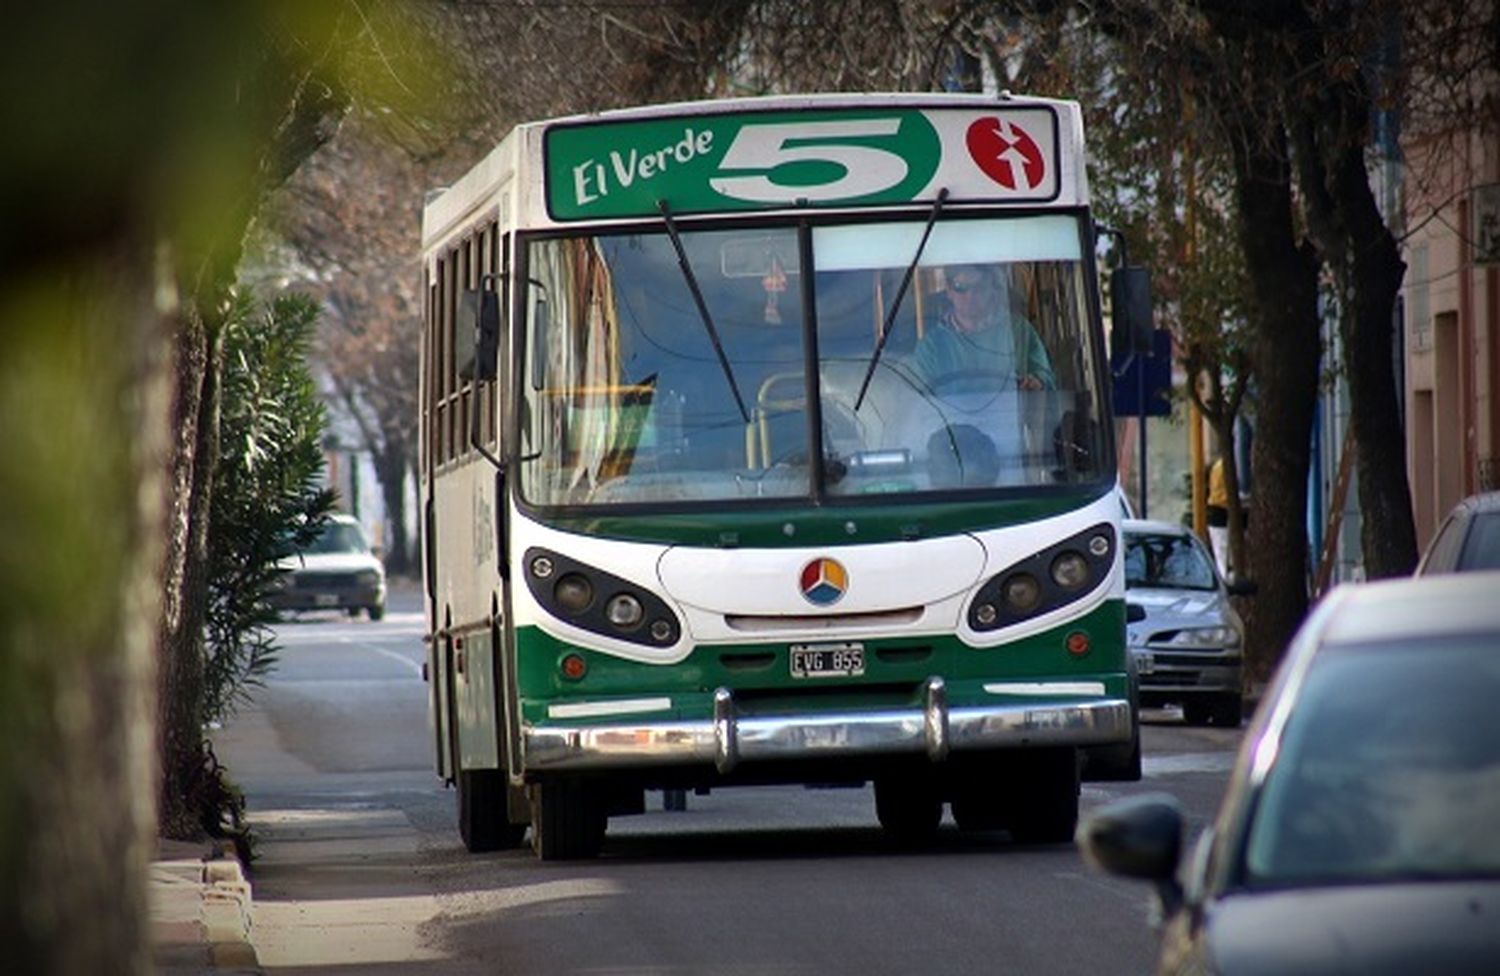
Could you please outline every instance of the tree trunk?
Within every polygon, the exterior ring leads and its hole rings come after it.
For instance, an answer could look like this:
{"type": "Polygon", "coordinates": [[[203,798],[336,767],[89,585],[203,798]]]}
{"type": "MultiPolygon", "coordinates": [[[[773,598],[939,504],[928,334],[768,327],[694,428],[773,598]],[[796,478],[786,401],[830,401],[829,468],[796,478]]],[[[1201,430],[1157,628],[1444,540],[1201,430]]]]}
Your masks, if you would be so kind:
{"type": "Polygon", "coordinates": [[[1396,300],[1405,269],[1394,240],[1377,211],[1359,152],[1349,152],[1338,168],[1344,173],[1335,179],[1335,192],[1351,226],[1352,281],[1345,292],[1354,307],[1345,315],[1342,329],[1357,454],[1358,491],[1362,520],[1362,543],[1366,575],[1375,578],[1409,575],[1417,564],[1418,552],[1402,425],[1393,359],[1393,336],[1396,300]],[[1357,179],[1350,168],[1357,167],[1357,179]]]}
{"type": "Polygon", "coordinates": [[[406,476],[411,464],[405,443],[398,439],[387,440],[382,450],[374,455],[376,475],[380,483],[389,532],[385,558],[387,570],[393,575],[404,575],[410,573],[412,565],[409,541],[407,537],[405,509],[406,497],[406,476]]]}
{"type": "Polygon", "coordinates": [[[1317,263],[1310,247],[1297,241],[1285,137],[1277,122],[1269,120],[1259,130],[1249,120],[1232,130],[1237,210],[1251,290],[1249,309],[1255,335],[1256,421],[1253,456],[1255,490],[1252,501],[1250,564],[1259,591],[1252,607],[1245,657],[1251,681],[1266,681],[1307,611],[1308,538],[1305,525],[1311,434],[1319,377],[1320,345],[1316,287],[1317,263]]]}
{"type": "Polygon", "coordinates": [[[1337,85],[1330,97],[1329,113],[1317,125],[1322,134],[1316,155],[1326,191],[1304,193],[1309,208],[1327,207],[1324,219],[1310,219],[1310,225],[1331,238],[1324,251],[1339,258],[1331,262],[1341,295],[1341,328],[1356,447],[1356,465],[1366,576],[1373,578],[1408,575],[1415,568],[1418,554],[1399,403],[1394,366],[1395,307],[1405,269],[1395,239],[1379,214],[1364,163],[1363,124],[1341,124],[1329,118],[1348,120],[1354,113],[1367,112],[1347,85],[1337,85]]]}
{"type": "Polygon", "coordinates": [[[177,396],[173,411],[172,429],[177,432],[172,461],[172,506],[168,544],[169,557],[164,568],[164,609],[159,637],[159,709],[158,750],[161,766],[159,810],[160,828],[164,836],[186,839],[203,836],[205,811],[196,793],[203,768],[204,623],[207,594],[207,548],[211,484],[218,451],[219,373],[219,330],[192,307],[184,307],[185,318],[175,339],[177,396]]]}
{"type": "Polygon", "coordinates": [[[0,943],[8,972],[58,976],[87,973],[150,973],[146,880],[154,833],[150,632],[157,613],[168,371],[152,301],[149,247],[121,245],[77,263],[94,271],[83,277],[56,266],[0,276],[0,330],[7,347],[0,359],[0,437],[8,453],[0,489],[0,747],[0,943]]]}

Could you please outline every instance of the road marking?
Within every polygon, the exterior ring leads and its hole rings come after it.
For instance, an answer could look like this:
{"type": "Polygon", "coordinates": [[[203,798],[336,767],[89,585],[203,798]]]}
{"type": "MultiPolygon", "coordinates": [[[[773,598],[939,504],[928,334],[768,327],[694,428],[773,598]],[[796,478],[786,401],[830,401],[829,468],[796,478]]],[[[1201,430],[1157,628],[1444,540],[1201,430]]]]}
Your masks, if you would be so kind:
{"type": "Polygon", "coordinates": [[[365,642],[356,641],[350,637],[339,638],[340,642],[364,648],[376,654],[398,662],[416,676],[421,677],[421,666],[400,653],[393,651],[365,642]]]}
{"type": "Polygon", "coordinates": [[[1191,753],[1155,756],[1148,755],[1143,758],[1143,776],[1157,776],[1187,773],[1213,773],[1226,772],[1232,769],[1235,758],[1235,752],[1215,752],[1211,753],[1191,753]]]}

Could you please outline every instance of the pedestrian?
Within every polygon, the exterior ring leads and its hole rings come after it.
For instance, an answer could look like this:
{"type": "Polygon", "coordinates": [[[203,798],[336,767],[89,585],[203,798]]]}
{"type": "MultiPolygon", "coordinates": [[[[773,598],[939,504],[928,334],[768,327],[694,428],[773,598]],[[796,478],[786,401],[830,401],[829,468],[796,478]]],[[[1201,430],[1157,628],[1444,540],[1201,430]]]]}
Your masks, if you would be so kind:
{"type": "Polygon", "coordinates": [[[1227,578],[1229,574],[1229,525],[1228,494],[1224,470],[1224,458],[1222,454],[1214,459],[1209,469],[1207,507],[1207,519],[1210,542],[1220,575],[1227,578]]]}

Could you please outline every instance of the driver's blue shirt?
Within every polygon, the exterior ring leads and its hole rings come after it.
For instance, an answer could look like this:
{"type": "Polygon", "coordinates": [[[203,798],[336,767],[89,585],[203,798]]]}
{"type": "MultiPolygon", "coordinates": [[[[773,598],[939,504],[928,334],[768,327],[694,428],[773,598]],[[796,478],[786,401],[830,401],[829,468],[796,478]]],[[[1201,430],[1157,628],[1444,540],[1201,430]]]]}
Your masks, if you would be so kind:
{"type": "Polygon", "coordinates": [[[938,385],[936,392],[963,392],[993,388],[997,378],[1017,385],[1022,377],[1034,377],[1045,390],[1055,388],[1056,382],[1047,351],[1035,328],[1020,315],[995,317],[977,330],[963,333],[947,315],[925,334],[912,353],[912,363],[917,373],[929,386],[938,385]],[[939,382],[951,376],[963,377],[955,382],[939,382]]]}

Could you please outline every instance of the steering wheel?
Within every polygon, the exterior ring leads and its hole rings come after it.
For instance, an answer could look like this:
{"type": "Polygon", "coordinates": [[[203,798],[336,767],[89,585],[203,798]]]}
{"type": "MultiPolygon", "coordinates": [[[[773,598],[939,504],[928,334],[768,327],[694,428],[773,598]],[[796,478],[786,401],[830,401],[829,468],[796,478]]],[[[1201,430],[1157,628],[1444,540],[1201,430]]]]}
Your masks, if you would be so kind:
{"type": "Polygon", "coordinates": [[[928,384],[930,391],[937,395],[942,389],[964,382],[973,383],[974,389],[958,392],[991,393],[1002,392],[1017,389],[1019,377],[1014,374],[988,368],[977,368],[952,371],[930,380],[928,384]]]}

